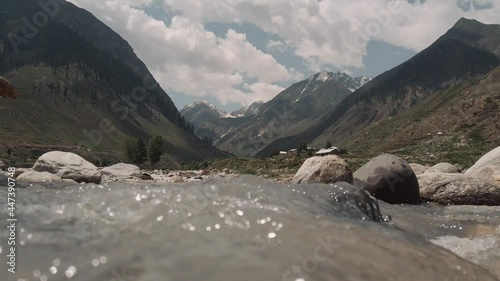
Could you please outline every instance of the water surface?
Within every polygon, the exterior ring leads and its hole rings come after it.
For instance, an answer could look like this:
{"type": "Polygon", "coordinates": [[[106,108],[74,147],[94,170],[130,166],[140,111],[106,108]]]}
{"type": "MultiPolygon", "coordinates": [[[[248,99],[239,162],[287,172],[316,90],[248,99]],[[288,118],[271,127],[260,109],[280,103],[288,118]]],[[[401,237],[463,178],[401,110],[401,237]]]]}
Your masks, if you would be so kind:
{"type": "MultiPolygon", "coordinates": [[[[305,186],[287,186],[248,176],[238,178],[209,183],[191,183],[187,185],[128,185],[122,184],[100,185],[34,185],[18,189],[19,242],[23,245],[18,250],[18,271],[14,278],[2,272],[0,280],[90,280],[94,281],[223,280],[340,280],[406,280],[496,280],[493,274],[500,276],[500,228],[500,207],[467,207],[396,206],[380,203],[380,209],[365,193],[340,186],[317,185],[305,186]],[[392,216],[392,222],[384,221],[386,215],[392,216]]],[[[0,236],[2,250],[0,261],[4,265],[7,231],[2,229],[0,236]]],[[[0,217],[6,218],[6,201],[0,203],[0,217]]],[[[0,198],[5,198],[6,191],[1,189],[0,198]]]]}

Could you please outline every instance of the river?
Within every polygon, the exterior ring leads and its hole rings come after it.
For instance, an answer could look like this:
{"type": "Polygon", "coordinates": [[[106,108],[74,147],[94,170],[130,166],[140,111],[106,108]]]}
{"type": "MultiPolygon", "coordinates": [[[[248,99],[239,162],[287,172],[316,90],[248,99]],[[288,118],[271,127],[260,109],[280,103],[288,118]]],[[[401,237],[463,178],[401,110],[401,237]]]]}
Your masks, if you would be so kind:
{"type": "MultiPolygon", "coordinates": [[[[496,280],[500,277],[500,207],[483,207],[461,206],[444,207],[429,205],[412,206],[390,205],[372,200],[366,193],[341,185],[318,185],[296,186],[284,185],[250,176],[183,185],[112,184],[108,185],[89,185],[35,184],[17,188],[17,274],[9,274],[5,267],[0,273],[0,281],[17,280],[161,281],[214,280],[290,280],[295,281],[318,280],[332,281],[377,280],[383,281],[396,280],[412,281],[433,280],[445,281],[496,280]]],[[[0,233],[0,263],[6,267],[8,230],[4,227],[0,233]]],[[[7,212],[6,188],[0,188],[0,214],[6,225],[7,212]]]]}

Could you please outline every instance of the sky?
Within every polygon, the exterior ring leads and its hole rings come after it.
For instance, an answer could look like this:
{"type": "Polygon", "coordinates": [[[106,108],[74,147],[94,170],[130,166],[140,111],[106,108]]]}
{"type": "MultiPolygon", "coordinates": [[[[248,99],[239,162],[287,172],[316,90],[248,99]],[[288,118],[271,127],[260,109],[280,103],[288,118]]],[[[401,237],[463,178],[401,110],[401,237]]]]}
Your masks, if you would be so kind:
{"type": "Polygon", "coordinates": [[[353,76],[376,76],[402,63],[430,45],[448,30],[462,17],[475,19],[488,24],[500,24],[500,0],[212,0],[69,0],[74,4],[89,11],[128,41],[140,59],[144,61],[156,79],[173,100],[179,109],[194,101],[206,100],[226,110],[234,110],[257,101],[268,101],[294,83],[301,81],[322,70],[343,71],[353,76]]]}

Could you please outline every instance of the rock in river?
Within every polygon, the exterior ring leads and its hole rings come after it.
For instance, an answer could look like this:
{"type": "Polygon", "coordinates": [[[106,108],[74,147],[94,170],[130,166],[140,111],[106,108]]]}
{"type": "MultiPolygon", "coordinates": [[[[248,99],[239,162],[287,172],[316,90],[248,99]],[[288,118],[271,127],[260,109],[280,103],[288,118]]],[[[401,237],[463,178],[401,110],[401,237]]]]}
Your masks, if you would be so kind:
{"type": "Polygon", "coordinates": [[[140,176],[141,174],[140,168],[134,165],[121,163],[109,167],[103,168],[101,171],[103,175],[106,175],[120,178],[125,177],[140,176]]]}
{"type": "Polygon", "coordinates": [[[54,151],[55,152],[50,152],[43,155],[38,159],[32,169],[37,172],[48,172],[56,175],[63,179],[70,179],[77,182],[100,183],[101,181],[101,174],[97,167],[92,164],[81,157],[73,153],[54,151]]]}
{"type": "Polygon", "coordinates": [[[417,176],[420,184],[420,191],[422,198],[441,204],[448,205],[492,205],[490,206],[500,205],[500,186],[492,182],[460,174],[431,173],[428,173],[417,176]]]}
{"type": "Polygon", "coordinates": [[[486,166],[493,166],[500,167],[500,147],[497,147],[497,148],[489,152],[481,158],[469,169],[465,172],[465,175],[472,175],[473,173],[486,166]]]}
{"type": "Polygon", "coordinates": [[[340,182],[347,182],[352,184],[353,180],[352,172],[346,162],[342,158],[332,155],[330,156],[318,157],[314,157],[307,159],[292,180],[292,184],[296,184],[327,183],[325,184],[340,182]]]}
{"type": "Polygon", "coordinates": [[[402,159],[394,155],[386,154],[375,158],[363,166],[354,173],[354,182],[356,186],[363,188],[379,199],[391,204],[396,204],[403,203],[414,204],[420,202],[419,187],[417,178],[411,167],[402,159]]]}
{"type": "Polygon", "coordinates": [[[500,184],[500,165],[494,166],[496,165],[488,165],[480,168],[481,169],[476,170],[468,174],[472,177],[479,178],[484,180],[496,182],[498,184],[500,184]]]}
{"type": "Polygon", "coordinates": [[[62,179],[58,176],[54,174],[52,174],[48,172],[43,172],[29,171],[21,174],[16,180],[20,182],[35,182],[39,183],[46,182],[62,182],[62,179]]]}

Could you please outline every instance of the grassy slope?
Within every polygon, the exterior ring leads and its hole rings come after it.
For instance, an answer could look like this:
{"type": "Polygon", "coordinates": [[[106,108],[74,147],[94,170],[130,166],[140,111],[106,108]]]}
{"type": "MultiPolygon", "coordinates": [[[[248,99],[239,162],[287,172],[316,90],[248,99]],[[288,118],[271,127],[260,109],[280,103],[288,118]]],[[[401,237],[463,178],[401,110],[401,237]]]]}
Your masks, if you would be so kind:
{"type": "MultiPolygon", "coordinates": [[[[392,152],[406,157],[410,161],[431,164],[446,161],[467,167],[473,164],[481,155],[500,144],[500,68],[496,68],[482,79],[465,82],[461,84],[433,94],[427,97],[416,105],[395,116],[383,120],[339,141],[340,145],[345,146],[352,152],[358,155],[372,156],[385,152],[392,152]]],[[[321,137],[314,141],[319,144],[324,143],[328,137],[321,137]]]]}
{"type": "Polygon", "coordinates": [[[147,140],[150,134],[161,134],[166,142],[165,147],[166,155],[163,163],[172,163],[178,161],[191,161],[217,157],[224,155],[215,149],[202,143],[192,136],[184,132],[157,112],[153,112],[152,118],[146,118],[136,113],[133,109],[129,109],[129,116],[124,120],[119,120],[119,115],[109,107],[109,101],[120,100],[117,96],[110,97],[109,87],[105,83],[98,81],[91,77],[86,81],[81,73],[76,79],[76,65],[71,65],[67,80],[65,70],[59,69],[55,76],[49,67],[42,65],[38,68],[30,67],[24,67],[4,75],[24,94],[17,100],[0,99],[0,159],[6,159],[5,162],[23,166],[31,164],[42,153],[51,149],[74,151],[85,156],[91,161],[99,158],[114,162],[123,160],[122,153],[122,146],[125,138],[129,135],[143,137],[147,140]],[[102,141],[96,143],[84,135],[84,130],[98,132],[103,119],[109,120],[116,129],[109,133],[102,133],[102,141]],[[58,80],[61,84],[61,93],[55,100],[48,87],[51,81],[57,85],[58,80]],[[98,96],[99,102],[93,107],[90,102],[90,89],[98,89],[98,96]],[[69,88],[69,99],[62,99],[63,84],[69,88]],[[6,147],[11,147],[14,152],[11,158],[7,158],[6,147]],[[75,107],[76,84],[80,90],[75,107]],[[43,84],[42,91],[38,94],[38,86],[43,84]],[[33,95],[33,80],[37,87],[33,95]],[[84,97],[84,106],[80,105],[82,96],[84,97]]]}

